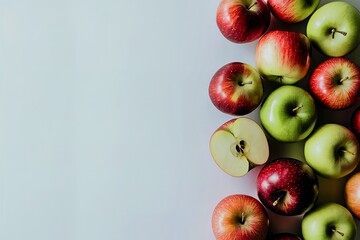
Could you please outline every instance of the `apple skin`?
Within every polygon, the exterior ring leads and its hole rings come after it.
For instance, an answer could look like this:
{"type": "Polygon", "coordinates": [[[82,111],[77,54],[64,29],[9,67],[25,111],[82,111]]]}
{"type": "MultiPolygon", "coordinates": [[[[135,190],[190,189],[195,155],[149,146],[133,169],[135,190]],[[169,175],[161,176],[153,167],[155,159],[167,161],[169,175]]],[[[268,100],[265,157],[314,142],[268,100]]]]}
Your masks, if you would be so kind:
{"type": "Polygon", "coordinates": [[[226,39],[235,43],[245,43],[253,41],[257,39],[266,32],[269,26],[270,22],[270,12],[267,5],[265,1],[261,0],[221,0],[217,10],[216,17],[217,25],[220,31],[226,39]]]}
{"type": "Polygon", "coordinates": [[[360,172],[357,172],[348,179],[345,185],[344,196],[345,194],[345,202],[347,207],[357,219],[360,219],[360,172]]]}
{"type": "Polygon", "coordinates": [[[268,240],[301,240],[301,238],[293,234],[289,233],[280,233],[276,234],[269,238],[268,240]]]}
{"type": "Polygon", "coordinates": [[[312,14],[320,3],[320,0],[309,0],[311,1],[305,0],[268,0],[268,5],[271,12],[276,18],[284,22],[291,23],[296,23],[304,20],[312,14]]]}
{"type": "Polygon", "coordinates": [[[317,174],[325,178],[334,179],[342,178],[352,172],[358,164],[360,157],[360,148],[359,143],[355,135],[347,127],[337,124],[324,124],[316,129],[306,141],[304,147],[304,154],[306,162],[312,167],[317,174]]]}
{"type": "Polygon", "coordinates": [[[326,4],[317,9],[310,18],[306,27],[306,33],[312,44],[317,50],[328,56],[335,57],[341,57],[353,51],[360,43],[360,13],[358,9],[350,4],[345,2],[335,1],[326,4]]]}
{"type": "Polygon", "coordinates": [[[258,72],[251,66],[245,63],[237,62],[232,62],[221,67],[214,75],[209,84],[209,95],[212,102],[216,108],[225,113],[233,115],[244,115],[249,113],[259,106],[263,96],[263,86],[261,78],[258,72]]]}
{"type": "Polygon", "coordinates": [[[351,128],[353,132],[357,137],[359,140],[360,138],[360,107],[357,107],[353,112],[351,116],[351,120],[350,121],[351,128]]]}
{"type": "Polygon", "coordinates": [[[331,58],[324,61],[314,69],[309,80],[309,88],[314,97],[326,108],[333,110],[340,110],[348,108],[352,106],[358,102],[360,98],[360,70],[356,63],[346,58],[338,57],[340,58],[331,58]]]}
{"type": "Polygon", "coordinates": [[[302,235],[305,240],[333,240],[339,239],[344,240],[355,240],[356,238],[357,228],[354,220],[350,212],[346,208],[339,204],[329,202],[331,203],[325,203],[314,206],[311,210],[306,213],[303,218],[301,224],[302,235]]]}
{"type": "Polygon", "coordinates": [[[212,217],[212,226],[213,232],[217,240],[265,240],[267,236],[269,228],[269,217],[263,205],[258,200],[251,196],[240,194],[235,194],[226,197],[219,202],[215,208],[212,217]]]}
{"type": "Polygon", "coordinates": [[[260,74],[268,80],[277,82],[283,84],[295,84],[306,76],[311,62],[311,47],[309,39],[303,34],[299,32],[295,32],[278,30],[274,30],[266,33],[260,39],[257,44],[255,52],[255,59],[257,68],[260,74]]]}
{"type": "Polygon", "coordinates": [[[312,97],[308,92],[301,88],[296,86],[285,85],[276,89],[272,92],[269,95],[264,101],[260,109],[260,117],[261,123],[265,130],[276,140],[282,142],[296,142],[304,139],[311,134],[315,126],[317,119],[317,111],[314,99],[312,97]]]}
{"type": "Polygon", "coordinates": [[[309,210],[314,204],[318,197],[319,189],[319,184],[317,176],[311,168],[306,163],[296,159],[290,158],[279,158],[265,164],[258,174],[257,183],[257,187],[258,197],[265,207],[277,214],[288,216],[293,216],[302,214],[309,210]]]}

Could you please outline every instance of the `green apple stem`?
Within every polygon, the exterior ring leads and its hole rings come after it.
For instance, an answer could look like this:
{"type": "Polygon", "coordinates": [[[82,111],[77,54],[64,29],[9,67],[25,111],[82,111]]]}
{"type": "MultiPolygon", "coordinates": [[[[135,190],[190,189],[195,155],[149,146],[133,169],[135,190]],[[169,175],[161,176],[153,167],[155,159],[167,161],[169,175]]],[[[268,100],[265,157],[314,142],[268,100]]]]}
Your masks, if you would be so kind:
{"type": "Polygon", "coordinates": [[[345,153],[352,154],[350,155],[354,155],[356,154],[348,150],[344,149],[341,149],[339,150],[345,153]]]}
{"type": "Polygon", "coordinates": [[[246,9],[250,10],[253,6],[257,5],[257,2],[255,2],[246,9]]]}
{"type": "Polygon", "coordinates": [[[336,28],[332,28],[331,31],[333,40],[335,37],[335,33],[339,33],[345,36],[347,35],[347,32],[337,30],[336,28]]]}
{"type": "Polygon", "coordinates": [[[294,113],[298,110],[302,108],[304,106],[301,104],[296,107],[292,109],[293,114],[294,113]]]}
{"type": "Polygon", "coordinates": [[[341,235],[342,236],[346,235],[342,232],[338,230],[334,227],[331,228],[331,229],[333,233],[337,233],[341,235]]]}

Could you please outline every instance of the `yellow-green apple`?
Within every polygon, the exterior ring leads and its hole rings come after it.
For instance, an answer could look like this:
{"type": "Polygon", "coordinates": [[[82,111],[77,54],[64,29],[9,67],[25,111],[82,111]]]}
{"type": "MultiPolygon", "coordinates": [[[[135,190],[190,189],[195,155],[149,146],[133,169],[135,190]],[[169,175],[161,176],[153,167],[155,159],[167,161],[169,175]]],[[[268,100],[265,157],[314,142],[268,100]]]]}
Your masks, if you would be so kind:
{"type": "Polygon", "coordinates": [[[291,158],[279,158],[265,164],[258,174],[257,183],[257,187],[258,197],[265,207],[278,214],[288,216],[293,216],[302,214],[309,210],[314,204],[318,197],[319,187],[318,178],[312,169],[305,162],[291,158]]]}
{"type": "Polygon", "coordinates": [[[356,238],[357,229],[355,221],[348,209],[337,203],[330,202],[328,203],[323,203],[313,207],[312,209],[305,214],[302,220],[301,225],[301,229],[304,240],[355,240],[356,238]]]}
{"type": "Polygon", "coordinates": [[[290,85],[285,85],[276,89],[268,95],[260,108],[260,117],[261,123],[267,132],[275,139],[282,142],[296,142],[305,139],[313,130],[317,120],[317,112],[314,100],[310,94],[305,90],[299,87],[290,85]]]}
{"type": "Polygon", "coordinates": [[[268,240],[301,240],[301,238],[300,237],[290,233],[280,233],[276,234],[270,237],[268,240]]]}
{"type": "Polygon", "coordinates": [[[348,59],[341,57],[337,58],[331,58],[324,61],[315,68],[309,80],[309,88],[315,98],[325,107],[332,110],[341,110],[352,106],[360,100],[360,70],[356,63],[348,59]]]}
{"type": "Polygon", "coordinates": [[[258,70],[262,76],[269,80],[278,82],[282,84],[294,84],[304,78],[308,71],[311,59],[311,47],[309,39],[303,34],[299,32],[277,30],[273,30],[263,35],[258,42],[256,47],[255,54],[256,65],[258,70]]]}
{"type": "Polygon", "coordinates": [[[296,23],[304,20],[312,14],[320,3],[320,0],[268,0],[268,5],[271,12],[276,18],[284,22],[292,23],[296,23]]]}
{"type": "Polygon", "coordinates": [[[304,150],[304,154],[306,161],[316,172],[318,174],[326,178],[337,179],[346,176],[354,170],[358,164],[360,156],[359,142],[353,132],[344,126],[330,122],[329,124],[325,124],[317,128],[305,142],[304,150]]]}
{"type": "Polygon", "coordinates": [[[239,177],[244,175],[255,166],[262,165],[268,160],[269,154],[269,145],[265,134],[261,127],[252,119],[244,117],[240,117],[231,120],[221,125],[212,135],[210,141],[210,151],[213,159],[216,163],[223,171],[232,176],[239,177]]]}
{"type": "Polygon", "coordinates": [[[360,172],[357,172],[349,178],[346,182],[344,193],[345,197],[345,202],[347,207],[352,213],[356,218],[360,219],[360,172]]]}
{"type": "Polygon", "coordinates": [[[331,2],[324,5],[315,11],[308,21],[306,28],[306,33],[312,44],[315,48],[324,54],[333,57],[340,57],[349,53],[359,45],[360,41],[360,13],[358,9],[352,5],[346,2],[334,1],[336,2],[331,2]]]}
{"type": "Polygon", "coordinates": [[[257,39],[262,35],[263,35],[268,28],[270,23],[270,12],[266,3],[264,0],[221,0],[217,10],[216,19],[217,25],[220,31],[224,37],[233,42],[238,43],[244,43],[253,41],[257,39]]]}
{"type": "Polygon", "coordinates": [[[242,194],[235,194],[226,197],[219,202],[215,208],[212,217],[212,226],[213,232],[217,240],[265,240],[267,236],[269,227],[269,220],[268,215],[263,205],[258,200],[251,196],[242,194]]]}
{"type": "Polygon", "coordinates": [[[360,107],[357,107],[353,112],[351,116],[350,122],[351,128],[353,132],[357,137],[359,140],[360,138],[360,107]]]}
{"type": "Polygon", "coordinates": [[[261,102],[263,95],[263,86],[261,78],[258,72],[253,67],[248,64],[239,62],[233,62],[223,66],[215,73],[210,82],[209,87],[209,95],[212,102],[216,108],[225,113],[236,115],[244,115],[253,111],[261,102]]]}

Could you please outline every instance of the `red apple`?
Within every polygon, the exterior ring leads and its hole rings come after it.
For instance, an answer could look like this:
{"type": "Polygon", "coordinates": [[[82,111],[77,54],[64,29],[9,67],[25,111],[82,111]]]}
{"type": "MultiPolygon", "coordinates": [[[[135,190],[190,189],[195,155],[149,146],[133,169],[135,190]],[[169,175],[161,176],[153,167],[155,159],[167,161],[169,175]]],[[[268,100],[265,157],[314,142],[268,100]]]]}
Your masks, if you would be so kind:
{"type": "Polygon", "coordinates": [[[351,128],[356,136],[357,136],[358,139],[360,139],[360,107],[357,107],[353,112],[351,116],[351,128]]]}
{"type": "Polygon", "coordinates": [[[218,203],[214,210],[212,217],[212,226],[213,232],[217,240],[262,240],[266,239],[269,227],[269,220],[268,215],[264,207],[258,200],[251,196],[240,194],[232,195],[226,197],[218,203]]]}
{"type": "Polygon", "coordinates": [[[293,234],[289,233],[280,233],[276,234],[269,238],[268,240],[301,240],[301,238],[293,234]]]}
{"type": "Polygon", "coordinates": [[[225,65],[218,70],[210,81],[209,90],[209,95],[213,104],[222,112],[234,115],[243,115],[252,112],[261,102],[263,95],[263,87],[260,75],[253,67],[247,64],[238,62],[234,62],[225,65]]]}
{"type": "Polygon", "coordinates": [[[224,37],[233,42],[238,43],[244,43],[253,41],[257,39],[266,32],[269,26],[270,20],[270,12],[266,3],[264,0],[222,0],[219,5],[217,11],[216,17],[217,25],[220,31],[224,37]]]}
{"type": "Polygon", "coordinates": [[[278,82],[282,84],[294,84],[304,78],[308,71],[310,64],[311,56],[311,47],[309,39],[303,34],[299,32],[292,32],[279,30],[275,30],[265,34],[265,35],[261,37],[256,47],[255,55],[256,65],[259,73],[267,79],[278,82]]]}
{"type": "Polygon", "coordinates": [[[341,110],[352,106],[358,102],[360,98],[360,70],[357,64],[346,58],[331,58],[324,61],[314,69],[309,80],[309,86],[312,93],[321,103],[325,107],[332,110],[341,110]]]}
{"type": "Polygon", "coordinates": [[[360,219],[360,172],[357,172],[348,179],[345,186],[345,200],[347,208],[351,211],[353,215],[359,219],[360,219]]]}
{"type": "Polygon", "coordinates": [[[304,213],[312,207],[317,199],[319,188],[318,180],[316,175],[309,165],[302,161],[290,158],[280,158],[265,164],[258,174],[257,183],[257,187],[259,199],[264,205],[266,207],[277,214],[289,216],[299,215],[304,213]]]}

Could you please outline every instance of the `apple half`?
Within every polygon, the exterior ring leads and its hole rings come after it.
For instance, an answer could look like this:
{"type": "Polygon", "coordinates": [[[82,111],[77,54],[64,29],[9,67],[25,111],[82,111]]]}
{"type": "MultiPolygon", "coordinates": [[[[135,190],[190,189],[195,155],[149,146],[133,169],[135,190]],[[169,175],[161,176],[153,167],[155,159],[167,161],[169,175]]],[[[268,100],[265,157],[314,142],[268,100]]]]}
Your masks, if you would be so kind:
{"type": "Polygon", "coordinates": [[[244,117],[240,117],[231,120],[221,125],[212,135],[210,141],[210,151],[214,161],[224,172],[232,176],[237,177],[243,176],[254,167],[266,163],[269,157],[269,145],[265,134],[262,128],[254,120],[244,117]]]}

